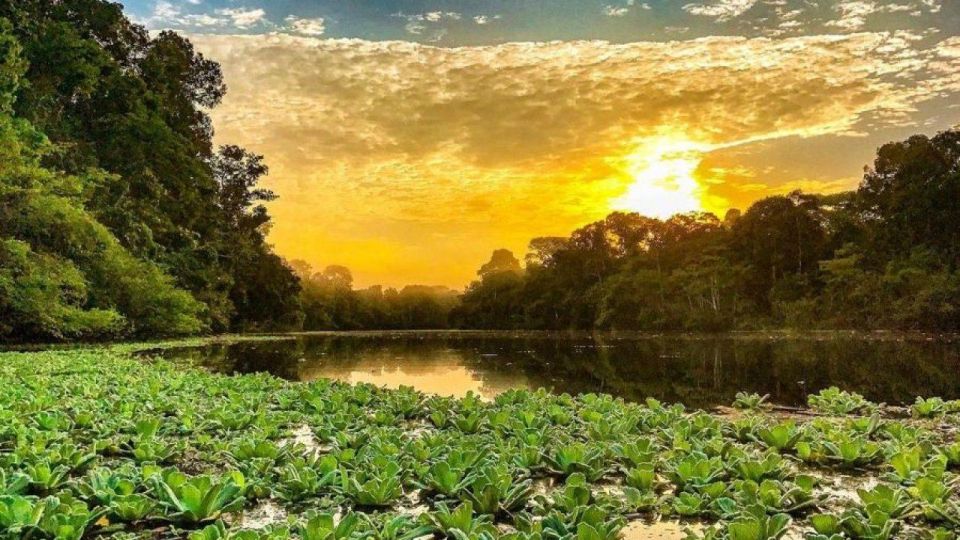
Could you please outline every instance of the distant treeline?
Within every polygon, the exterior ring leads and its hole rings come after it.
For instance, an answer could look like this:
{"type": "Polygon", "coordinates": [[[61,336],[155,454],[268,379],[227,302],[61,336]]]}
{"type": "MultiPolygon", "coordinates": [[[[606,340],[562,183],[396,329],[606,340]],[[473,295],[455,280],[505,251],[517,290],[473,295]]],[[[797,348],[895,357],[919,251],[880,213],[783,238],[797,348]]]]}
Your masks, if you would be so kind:
{"type": "Polygon", "coordinates": [[[762,199],[743,212],[731,209],[722,220],[710,213],[679,214],[663,221],[620,211],[574,231],[570,236],[532,239],[523,263],[507,249],[496,250],[464,294],[458,296],[446,288],[410,287],[400,291],[375,288],[353,292],[349,270],[334,266],[315,273],[296,262],[303,285],[302,297],[306,329],[420,328],[537,329],[603,329],[673,331],[714,331],[769,328],[882,329],[937,331],[960,331],[960,131],[948,131],[931,138],[920,136],[883,146],[856,191],[825,196],[794,193],[762,199]]]}
{"type": "Polygon", "coordinates": [[[682,214],[663,221],[627,213],[616,213],[576,231],[568,238],[533,239],[524,266],[507,250],[496,251],[450,315],[454,325],[473,328],[692,330],[718,330],[780,327],[949,331],[960,329],[960,131],[946,131],[932,138],[918,136],[883,146],[855,192],[825,196],[796,193],[759,200],[743,213],[731,209],[722,220],[709,213],[682,214]]]}
{"type": "Polygon", "coordinates": [[[358,290],[352,288],[352,275],[349,269],[338,265],[331,265],[320,271],[315,271],[305,262],[296,260],[291,263],[301,280],[302,290],[300,296],[304,315],[303,330],[415,329],[433,329],[450,327],[449,315],[459,302],[459,292],[442,286],[409,285],[400,289],[384,288],[378,285],[358,290]]]}
{"type": "Polygon", "coordinates": [[[183,37],[168,31],[153,36],[124,17],[120,4],[99,0],[0,0],[0,341],[169,335],[251,328],[297,327],[300,323],[299,283],[292,271],[263,241],[269,217],[261,203],[274,195],[255,186],[266,170],[261,158],[235,146],[212,147],[213,128],[206,111],[220,102],[226,90],[219,65],[202,57],[183,37]]]}

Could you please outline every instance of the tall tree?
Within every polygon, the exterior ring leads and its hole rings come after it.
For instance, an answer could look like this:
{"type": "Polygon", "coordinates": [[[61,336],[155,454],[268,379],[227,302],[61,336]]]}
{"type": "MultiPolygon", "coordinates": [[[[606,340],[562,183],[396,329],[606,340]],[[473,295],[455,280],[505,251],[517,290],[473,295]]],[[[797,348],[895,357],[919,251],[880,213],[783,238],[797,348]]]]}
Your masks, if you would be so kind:
{"type": "Polygon", "coordinates": [[[857,193],[869,237],[869,261],[875,265],[903,256],[918,246],[928,247],[941,255],[952,267],[960,265],[960,163],[960,131],[946,131],[931,138],[921,135],[914,136],[902,142],[889,143],[880,148],[872,169],[867,171],[857,193]]]}

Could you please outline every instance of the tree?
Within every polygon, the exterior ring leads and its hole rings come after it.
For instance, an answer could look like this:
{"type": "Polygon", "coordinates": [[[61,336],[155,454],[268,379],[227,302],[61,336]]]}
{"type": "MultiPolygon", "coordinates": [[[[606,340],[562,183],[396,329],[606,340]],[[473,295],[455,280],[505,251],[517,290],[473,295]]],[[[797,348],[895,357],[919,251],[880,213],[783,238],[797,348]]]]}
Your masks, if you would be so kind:
{"type": "Polygon", "coordinates": [[[202,307],[191,295],[175,286],[172,279],[153,263],[136,258],[101,224],[84,208],[89,187],[108,181],[110,175],[91,169],[81,175],[68,175],[44,168],[41,161],[55,149],[47,139],[28,122],[9,115],[26,64],[20,58],[21,50],[6,21],[0,20],[0,117],[0,295],[0,339],[40,339],[114,336],[125,332],[146,335],[168,335],[198,332],[204,328],[200,318],[202,307]]]}
{"type": "Polygon", "coordinates": [[[950,265],[955,268],[960,264],[960,200],[960,131],[946,131],[931,138],[921,135],[911,137],[905,141],[887,144],[880,148],[872,169],[867,170],[857,192],[859,203],[868,234],[868,262],[877,266],[908,253],[918,246],[925,246],[943,255],[950,265]]]}
{"type": "Polygon", "coordinates": [[[777,196],[763,199],[755,203],[737,220],[732,229],[731,246],[734,252],[750,268],[752,284],[749,294],[761,305],[768,305],[770,301],[770,292],[778,282],[788,276],[814,274],[818,269],[817,262],[824,257],[827,237],[817,198],[795,192],[787,196],[777,196]]]}
{"type": "Polygon", "coordinates": [[[222,147],[211,159],[211,167],[218,186],[217,196],[219,211],[222,220],[219,251],[223,253],[224,267],[234,279],[228,295],[234,312],[230,325],[238,329],[248,328],[269,329],[299,328],[303,320],[299,298],[300,282],[289,266],[282,259],[271,252],[265,237],[271,219],[263,203],[275,200],[276,196],[272,191],[256,187],[268,172],[262,156],[251,153],[238,146],[228,145],[222,147]]]}
{"type": "Polygon", "coordinates": [[[529,243],[527,255],[525,257],[526,265],[528,269],[532,266],[549,266],[555,262],[555,258],[559,252],[569,248],[569,239],[562,237],[540,237],[532,239],[529,243]]]}
{"type": "Polygon", "coordinates": [[[489,261],[481,266],[476,274],[483,279],[503,273],[511,273],[518,274],[523,272],[519,261],[510,250],[504,249],[498,249],[493,252],[489,261]]]}

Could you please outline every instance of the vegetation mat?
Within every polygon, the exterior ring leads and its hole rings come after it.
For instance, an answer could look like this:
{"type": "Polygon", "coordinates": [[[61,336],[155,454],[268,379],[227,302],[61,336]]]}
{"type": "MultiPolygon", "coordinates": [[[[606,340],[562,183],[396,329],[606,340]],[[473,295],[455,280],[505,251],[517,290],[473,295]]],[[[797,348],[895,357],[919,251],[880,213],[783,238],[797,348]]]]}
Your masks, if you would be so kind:
{"type": "Polygon", "coordinates": [[[809,397],[810,411],[786,414],[769,409],[761,396],[742,394],[728,413],[697,411],[658,402],[632,403],[601,394],[554,395],[544,391],[508,391],[489,403],[472,394],[460,399],[425,395],[407,387],[394,390],[322,380],[297,384],[266,375],[226,376],[150,358],[132,357],[132,347],[0,353],[0,534],[4,538],[268,538],[401,540],[425,537],[464,539],[482,538],[610,540],[623,536],[650,538],[658,523],[671,523],[691,538],[756,540],[779,538],[837,539],[952,538],[960,526],[960,499],[957,494],[960,443],[954,441],[960,403],[920,398],[908,414],[833,388],[809,397]]]}

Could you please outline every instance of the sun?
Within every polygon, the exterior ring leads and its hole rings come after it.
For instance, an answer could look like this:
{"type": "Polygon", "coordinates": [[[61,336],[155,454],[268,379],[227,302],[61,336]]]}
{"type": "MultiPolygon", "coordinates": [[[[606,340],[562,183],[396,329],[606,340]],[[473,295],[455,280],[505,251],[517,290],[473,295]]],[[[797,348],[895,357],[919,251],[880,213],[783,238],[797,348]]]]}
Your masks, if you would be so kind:
{"type": "Polygon", "coordinates": [[[666,218],[675,214],[702,210],[702,187],[693,175],[702,160],[704,152],[708,149],[706,145],[675,136],[658,136],[640,140],[632,153],[624,157],[620,166],[634,181],[622,196],[612,201],[611,207],[616,210],[632,211],[651,217],[666,218]]]}

